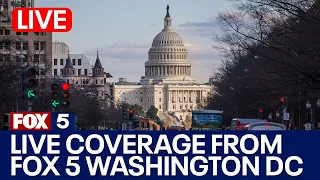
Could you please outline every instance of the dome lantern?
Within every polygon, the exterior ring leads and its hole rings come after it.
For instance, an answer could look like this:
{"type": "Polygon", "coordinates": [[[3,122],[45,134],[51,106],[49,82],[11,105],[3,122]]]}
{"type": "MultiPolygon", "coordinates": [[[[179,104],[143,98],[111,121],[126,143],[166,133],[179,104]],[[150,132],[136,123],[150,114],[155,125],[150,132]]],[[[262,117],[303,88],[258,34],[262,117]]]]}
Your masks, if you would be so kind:
{"type": "Polygon", "coordinates": [[[167,11],[165,18],[164,19],[164,30],[167,30],[172,29],[171,24],[172,19],[169,13],[169,6],[168,4],[166,9],[167,11]]]}

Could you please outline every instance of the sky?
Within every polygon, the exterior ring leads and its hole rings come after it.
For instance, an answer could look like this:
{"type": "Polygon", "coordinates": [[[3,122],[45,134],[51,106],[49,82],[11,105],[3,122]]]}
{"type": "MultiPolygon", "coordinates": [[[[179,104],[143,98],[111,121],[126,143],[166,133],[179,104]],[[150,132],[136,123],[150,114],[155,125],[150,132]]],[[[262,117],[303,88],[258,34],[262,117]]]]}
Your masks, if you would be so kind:
{"type": "Polygon", "coordinates": [[[67,33],[53,33],[53,41],[64,42],[68,44],[71,53],[84,53],[94,63],[96,56],[96,51],[99,50],[99,56],[102,64],[106,72],[109,72],[114,78],[110,81],[117,81],[119,77],[124,77],[131,81],[138,82],[144,74],[144,64],[148,59],[148,51],[151,46],[153,38],[163,29],[164,20],[167,3],[170,7],[170,14],[172,18],[172,25],[175,30],[182,38],[189,53],[189,59],[192,63],[192,75],[198,82],[202,83],[207,82],[209,77],[213,75],[213,70],[219,67],[221,60],[221,53],[212,47],[214,34],[220,31],[219,23],[217,23],[216,18],[219,12],[231,11],[232,5],[228,0],[174,0],[168,1],[130,0],[37,0],[35,6],[38,7],[67,7],[71,9],[73,14],[73,26],[71,31],[67,33]]]}

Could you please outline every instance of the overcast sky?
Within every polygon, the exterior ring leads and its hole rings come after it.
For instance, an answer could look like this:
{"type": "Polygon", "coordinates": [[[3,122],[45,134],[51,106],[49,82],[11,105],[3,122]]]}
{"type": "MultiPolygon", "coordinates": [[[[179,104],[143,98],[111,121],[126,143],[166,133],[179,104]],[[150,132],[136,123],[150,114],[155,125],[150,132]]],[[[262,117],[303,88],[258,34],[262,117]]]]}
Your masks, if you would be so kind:
{"type": "Polygon", "coordinates": [[[144,74],[144,63],[148,57],[148,51],[151,46],[152,40],[163,29],[163,22],[166,12],[166,5],[169,4],[173,27],[180,35],[183,39],[189,53],[189,58],[192,63],[192,76],[200,82],[207,82],[214,69],[218,67],[221,61],[218,51],[212,48],[212,37],[214,32],[218,32],[220,29],[216,19],[218,12],[230,11],[232,6],[228,0],[175,0],[167,1],[133,0],[70,0],[38,0],[35,6],[46,7],[67,7],[71,9],[73,13],[73,29],[67,33],[54,33],[53,40],[67,43],[70,49],[71,53],[85,53],[93,62],[98,48],[102,63],[106,71],[113,75],[112,81],[117,81],[119,77],[127,77],[129,81],[139,81],[140,77],[144,74]]]}

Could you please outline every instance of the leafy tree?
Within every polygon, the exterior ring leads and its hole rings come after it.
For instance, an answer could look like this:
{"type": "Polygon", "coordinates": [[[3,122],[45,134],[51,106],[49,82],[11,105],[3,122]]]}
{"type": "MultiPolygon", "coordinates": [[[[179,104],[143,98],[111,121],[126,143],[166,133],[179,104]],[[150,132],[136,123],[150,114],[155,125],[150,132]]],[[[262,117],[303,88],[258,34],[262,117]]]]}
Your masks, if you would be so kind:
{"type": "Polygon", "coordinates": [[[147,112],[147,116],[149,116],[151,118],[156,118],[157,116],[158,110],[155,106],[151,105],[153,106],[150,106],[149,110],[147,112]]]}

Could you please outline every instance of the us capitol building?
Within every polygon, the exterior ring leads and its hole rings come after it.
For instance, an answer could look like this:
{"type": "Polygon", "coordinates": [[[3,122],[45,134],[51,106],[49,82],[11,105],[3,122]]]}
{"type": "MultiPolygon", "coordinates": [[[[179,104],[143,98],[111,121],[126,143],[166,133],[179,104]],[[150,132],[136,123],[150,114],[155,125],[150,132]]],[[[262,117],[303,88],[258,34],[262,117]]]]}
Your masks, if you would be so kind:
{"type": "Polygon", "coordinates": [[[152,46],[148,52],[149,56],[148,60],[145,64],[145,75],[141,77],[140,83],[131,83],[126,81],[126,78],[120,78],[118,82],[113,84],[111,90],[115,103],[125,102],[129,104],[137,104],[143,107],[144,111],[147,111],[153,104],[158,110],[158,116],[164,120],[168,118],[179,121],[184,120],[190,116],[191,119],[191,111],[201,108],[201,104],[205,103],[207,95],[212,92],[212,86],[205,84],[197,84],[195,80],[191,76],[191,63],[188,59],[188,53],[185,47],[182,39],[174,30],[171,25],[173,23],[169,13],[169,6],[167,6],[167,13],[164,19],[164,29],[156,35],[152,43],[152,46]]]}

